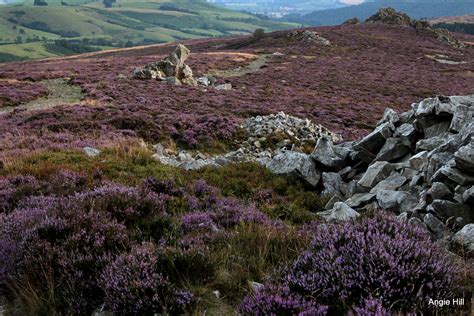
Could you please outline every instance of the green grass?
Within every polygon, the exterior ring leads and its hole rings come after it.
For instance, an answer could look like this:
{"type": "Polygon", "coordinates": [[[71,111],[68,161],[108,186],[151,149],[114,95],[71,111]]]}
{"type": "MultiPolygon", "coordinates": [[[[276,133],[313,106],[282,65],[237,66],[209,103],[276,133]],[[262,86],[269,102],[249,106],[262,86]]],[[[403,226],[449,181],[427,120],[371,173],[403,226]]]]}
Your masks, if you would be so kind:
{"type": "Polygon", "coordinates": [[[17,159],[6,163],[5,169],[0,169],[0,176],[27,174],[32,175],[40,179],[46,179],[59,170],[64,169],[76,171],[86,175],[91,182],[99,173],[101,178],[131,186],[137,185],[144,179],[151,176],[161,179],[173,179],[178,185],[185,186],[199,179],[204,179],[210,184],[219,188],[223,195],[239,198],[255,203],[270,216],[292,223],[298,224],[307,222],[315,218],[315,213],[321,211],[327,200],[318,196],[311,187],[307,187],[303,182],[297,179],[283,177],[272,174],[264,167],[256,163],[250,163],[230,164],[220,168],[205,168],[195,171],[187,171],[161,164],[152,157],[152,151],[147,148],[132,144],[103,148],[100,156],[92,158],[88,157],[81,151],[70,150],[48,151],[17,159]],[[272,192],[268,200],[262,201],[259,192],[268,190],[272,192]]]}
{"type": "Polygon", "coordinates": [[[46,49],[57,39],[105,38],[114,41],[119,45],[129,41],[138,45],[145,40],[149,43],[157,43],[202,37],[210,37],[250,33],[259,28],[263,28],[268,31],[294,27],[294,24],[266,21],[246,13],[236,12],[212,6],[204,1],[188,0],[177,0],[173,1],[165,0],[124,0],[114,4],[112,8],[105,9],[101,2],[95,2],[80,0],[65,1],[70,5],[64,7],[59,0],[48,1],[48,6],[41,7],[33,6],[31,0],[22,3],[0,6],[0,44],[9,44],[0,46],[0,54],[4,54],[3,61],[18,59],[31,59],[63,55],[71,53],[67,51],[46,49]],[[24,47],[35,50],[29,55],[24,47]],[[19,40],[30,45],[19,44],[19,40]]]}

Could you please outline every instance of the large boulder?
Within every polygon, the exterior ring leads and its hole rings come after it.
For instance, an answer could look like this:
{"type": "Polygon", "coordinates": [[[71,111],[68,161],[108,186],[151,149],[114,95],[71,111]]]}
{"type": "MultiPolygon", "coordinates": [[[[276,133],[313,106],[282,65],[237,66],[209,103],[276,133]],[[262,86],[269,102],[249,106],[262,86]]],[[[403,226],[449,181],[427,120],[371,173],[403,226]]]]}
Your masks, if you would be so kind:
{"type": "Polygon", "coordinates": [[[320,172],[316,169],[315,164],[311,158],[307,155],[303,153],[289,151],[285,151],[275,156],[270,162],[267,167],[270,171],[276,174],[283,174],[300,177],[307,181],[310,185],[316,186],[319,181],[321,176],[320,172]]]}
{"type": "Polygon", "coordinates": [[[135,78],[144,80],[149,79],[154,79],[178,85],[184,84],[193,85],[197,85],[197,81],[193,77],[193,73],[191,69],[185,62],[190,53],[189,49],[180,43],[170,55],[162,60],[148,64],[142,68],[136,68],[133,73],[135,78]]]}
{"type": "Polygon", "coordinates": [[[325,167],[333,169],[338,170],[342,169],[345,165],[345,161],[349,153],[348,149],[340,147],[335,147],[332,142],[328,137],[323,136],[318,139],[315,148],[311,155],[314,160],[325,167]]]}

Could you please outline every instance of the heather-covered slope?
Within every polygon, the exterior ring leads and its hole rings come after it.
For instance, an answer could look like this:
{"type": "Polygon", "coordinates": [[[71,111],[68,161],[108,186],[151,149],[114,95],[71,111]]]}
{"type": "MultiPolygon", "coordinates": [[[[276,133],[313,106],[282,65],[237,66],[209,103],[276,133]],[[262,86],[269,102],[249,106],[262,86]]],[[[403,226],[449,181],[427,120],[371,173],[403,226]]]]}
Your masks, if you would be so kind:
{"type": "MultiPolygon", "coordinates": [[[[161,60],[176,48],[176,43],[6,64],[0,70],[0,301],[0,313],[19,315],[109,313],[137,315],[166,314],[247,315],[285,314],[346,315],[469,313],[469,305],[440,307],[429,305],[429,297],[464,298],[467,302],[472,296],[472,258],[466,257],[464,236],[472,236],[472,223],[459,230],[463,218],[448,218],[446,228],[458,238],[455,249],[434,241],[434,233],[446,229],[432,213],[425,216],[430,230],[416,219],[419,214],[410,209],[410,221],[404,221],[370,203],[355,211],[336,202],[329,219],[356,218],[348,223],[324,222],[328,206],[339,198],[363,188],[357,182],[371,159],[358,161],[360,152],[384,153],[394,139],[389,121],[356,145],[365,146],[353,155],[350,142],[332,146],[324,134],[339,142],[338,132],[348,141],[369,132],[376,124],[387,106],[402,111],[412,103],[435,94],[470,94],[474,86],[472,48],[456,49],[416,28],[373,24],[286,31],[257,36],[191,40],[184,43],[193,53],[184,61],[187,50],[181,47],[165,60],[161,60]],[[280,152],[267,167],[253,162],[232,162],[187,171],[166,163],[166,158],[207,157],[222,154],[244,143],[258,154],[276,144],[280,152]],[[177,85],[154,79],[134,79],[134,68],[155,61],[175,75],[193,70],[194,79],[206,73],[216,76],[217,84],[206,86],[177,85]],[[314,150],[310,142],[302,142],[310,136],[318,138],[318,150],[311,156],[298,151],[314,150]],[[217,90],[218,83],[232,83],[232,90],[217,90]],[[352,164],[339,173],[329,171],[344,166],[345,161],[352,164]],[[340,185],[342,176],[357,186],[340,185]]],[[[409,119],[407,137],[422,138],[415,129],[422,128],[420,133],[442,133],[446,120],[467,126],[472,105],[452,109],[442,96],[436,105],[428,100],[420,104],[418,115],[402,118],[390,110],[384,116],[399,125],[409,119]],[[441,125],[431,113],[441,107],[441,125]]],[[[472,206],[473,192],[468,190],[472,160],[466,145],[456,153],[456,140],[471,132],[440,138],[443,144],[433,150],[429,165],[430,174],[454,154],[456,162],[449,168],[460,185],[452,189],[452,196],[472,206]],[[456,165],[466,174],[455,174],[456,165]]],[[[384,162],[387,167],[371,179],[370,186],[387,176],[392,167],[403,168],[404,164],[384,162]]],[[[441,204],[430,200],[437,185],[431,185],[430,193],[422,198],[423,210],[441,204]]],[[[403,186],[408,177],[420,177],[417,171],[404,171],[403,186]]],[[[394,177],[389,177],[372,189],[378,189],[394,177]]]]}
{"type": "MultiPolygon", "coordinates": [[[[414,29],[395,26],[369,25],[322,27],[318,31],[332,42],[331,46],[310,45],[289,39],[287,32],[271,33],[258,40],[247,37],[213,40],[195,40],[186,43],[192,52],[188,62],[197,75],[220,69],[232,69],[246,64],[258,55],[282,52],[282,56],[267,56],[265,67],[245,75],[217,79],[232,83],[234,89],[230,91],[204,91],[198,88],[173,86],[154,81],[143,81],[131,79],[133,68],[158,59],[173,49],[173,45],[163,45],[36,62],[6,64],[0,71],[4,90],[19,84],[34,85],[41,91],[41,79],[70,77],[73,84],[81,86],[85,93],[85,100],[79,104],[62,106],[42,112],[22,111],[0,116],[0,128],[2,157],[20,148],[25,149],[83,144],[84,137],[91,144],[121,135],[142,138],[151,143],[170,138],[185,145],[189,137],[199,139],[202,144],[224,139],[245,118],[252,115],[273,113],[279,111],[311,119],[340,133],[347,139],[364,134],[376,121],[387,106],[404,111],[412,103],[429,96],[440,94],[452,95],[472,93],[474,79],[472,71],[473,49],[457,50],[439,42],[434,38],[414,29]],[[443,64],[428,56],[443,55],[450,60],[465,62],[458,64],[443,64]],[[9,83],[12,78],[20,81],[9,83]]],[[[7,95],[6,105],[19,98],[7,95]]]]}

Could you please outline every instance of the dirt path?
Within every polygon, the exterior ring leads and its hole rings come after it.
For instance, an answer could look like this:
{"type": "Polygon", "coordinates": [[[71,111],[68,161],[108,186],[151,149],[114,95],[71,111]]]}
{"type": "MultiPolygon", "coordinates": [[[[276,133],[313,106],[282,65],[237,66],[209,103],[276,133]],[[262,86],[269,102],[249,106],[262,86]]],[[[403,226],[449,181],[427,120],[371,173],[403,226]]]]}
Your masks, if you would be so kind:
{"type": "Polygon", "coordinates": [[[47,80],[39,82],[42,84],[49,90],[49,94],[47,96],[39,98],[24,104],[18,106],[10,107],[6,107],[0,108],[0,115],[12,112],[17,109],[20,110],[37,110],[46,109],[61,105],[79,103],[83,96],[83,94],[80,87],[68,84],[66,80],[62,78],[47,80]]]}
{"type": "Polygon", "coordinates": [[[266,65],[267,60],[272,56],[264,53],[264,55],[257,55],[255,60],[251,61],[248,65],[228,70],[211,70],[207,75],[219,77],[236,77],[241,76],[259,71],[262,67],[266,65]]]}

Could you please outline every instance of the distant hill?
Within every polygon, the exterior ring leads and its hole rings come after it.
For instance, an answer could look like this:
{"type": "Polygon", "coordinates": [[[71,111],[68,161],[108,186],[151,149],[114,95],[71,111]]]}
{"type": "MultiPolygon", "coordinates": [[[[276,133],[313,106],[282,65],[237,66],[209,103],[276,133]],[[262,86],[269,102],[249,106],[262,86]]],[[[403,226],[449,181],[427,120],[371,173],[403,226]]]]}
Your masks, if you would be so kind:
{"type": "Polygon", "coordinates": [[[295,15],[287,16],[285,20],[314,26],[329,25],[337,25],[351,18],[357,17],[359,19],[364,20],[381,8],[386,7],[391,7],[399,11],[403,11],[413,18],[418,19],[426,18],[429,19],[436,17],[474,14],[474,0],[412,0],[408,1],[396,0],[379,0],[374,2],[369,2],[358,5],[335,9],[318,11],[302,16],[295,15]]]}
{"type": "Polygon", "coordinates": [[[431,25],[435,28],[444,28],[449,30],[449,31],[469,34],[474,35],[474,15],[463,15],[465,16],[444,17],[433,19],[429,21],[431,25]]]}
{"type": "Polygon", "coordinates": [[[265,20],[254,15],[219,8],[200,0],[123,0],[118,3],[113,3],[111,8],[105,8],[103,3],[84,0],[46,0],[48,6],[33,6],[33,0],[0,6],[0,61],[6,61],[47,57],[98,50],[114,47],[124,47],[204,37],[216,37],[250,33],[259,27],[269,31],[295,27],[292,24],[265,20]]]}

